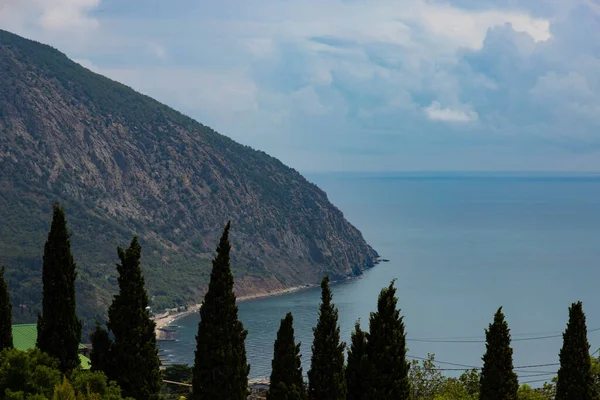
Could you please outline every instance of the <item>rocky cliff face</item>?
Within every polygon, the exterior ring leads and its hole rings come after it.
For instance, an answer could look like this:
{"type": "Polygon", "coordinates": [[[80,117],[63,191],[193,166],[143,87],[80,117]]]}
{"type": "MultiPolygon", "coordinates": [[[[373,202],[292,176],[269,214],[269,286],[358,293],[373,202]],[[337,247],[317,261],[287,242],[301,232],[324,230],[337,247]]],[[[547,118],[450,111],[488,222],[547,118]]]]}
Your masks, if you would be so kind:
{"type": "Polygon", "coordinates": [[[7,264],[16,313],[33,311],[39,302],[41,255],[50,220],[51,203],[57,199],[65,205],[72,233],[73,252],[79,268],[79,301],[82,314],[91,316],[107,305],[116,283],[116,245],[126,246],[134,234],[139,235],[144,249],[144,265],[150,293],[157,308],[201,299],[210,271],[210,262],[221,230],[228,220],[232,221],[233,264],[239,295],[318,281],[326,273],[334,279],[358,275],[373,263],[376,253],[364,240],[360,232],[344,219],[343,213],[329,202],[325,193],[292,169],[264,153],[239,144],[201,124],[127,87],[85,69],[50,47],[0,31],[0,255],[0,262],[7,264]]]}

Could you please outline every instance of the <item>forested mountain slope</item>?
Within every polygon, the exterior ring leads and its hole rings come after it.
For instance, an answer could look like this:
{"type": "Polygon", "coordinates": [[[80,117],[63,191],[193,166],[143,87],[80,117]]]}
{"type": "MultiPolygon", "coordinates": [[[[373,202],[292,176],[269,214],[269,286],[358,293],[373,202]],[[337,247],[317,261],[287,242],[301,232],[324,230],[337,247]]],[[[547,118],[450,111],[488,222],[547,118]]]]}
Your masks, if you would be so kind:
{"type": "Polygon", "coordinates": [[[232,258],[238,295],[258,293],[277,288],[317,282],[327,273],[334,279],[357,275],[371,265],[377,254],[320,189],[274,158],[236,142],[152,99],[84,68],[53,48],[0,30],[0,263],[6,264],[17,319],[32,319],[41,299],[41,256],[51,217],[52,202],[59,200],[65,207],[72,236],[73,253],[78,266],[78,298],[80,311],[86,318],[103,312],[116,288],[116,245],[127,246],[133,235],[138,234],[143,247],[143,264],[154,307],[158,308],[200,300],[208,279],[209,265],[221,231],[228,220],[232,221],[232,258]]]}

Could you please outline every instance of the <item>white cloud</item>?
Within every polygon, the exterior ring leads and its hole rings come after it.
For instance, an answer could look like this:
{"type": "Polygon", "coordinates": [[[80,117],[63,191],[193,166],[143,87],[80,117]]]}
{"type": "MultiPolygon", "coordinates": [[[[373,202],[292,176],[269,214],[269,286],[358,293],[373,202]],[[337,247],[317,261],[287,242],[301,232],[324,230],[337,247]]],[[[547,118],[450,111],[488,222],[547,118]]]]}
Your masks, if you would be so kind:
{"type": "Polygon", "coordinates": [[[102,72],[98,66],[97,66],[91,61],[87,59],[73,59],[73,61],[90,70],[99,74],[102,74],[102,72]]]}
{"type": "Polygon", "coordinates": [[[89,16],[89,13],[100,5],[100,0],[3,0],[0,4],[0,22],[4,26],[17,30],[24,30],[31,26],[36,27],[49,32],[78,32],[80,33],[98,28],[99,24],[98,20],[89,16]]]}
{"type": "Polygon", "coordinates": [[[100,5],[100,0],[36,0],[37,6],[41,8],[42,12],[39,21],[41,25],[44,29],[61,31],[70,30],[83,30],[94,29],[98,27],[98,20],[88,16],[88,13],[100,5]]]}
{"type": "Polygon", "coordinates": [[[167,51],[165,47],[159,43],[151,42],[152,43],[148,43],[147,48],[149,53],[162,60],[168,59],[167,58],[167,51]]]}
{"type": "Polygon", "coordinates": [[[470,122],[478,120],[478,114],[473,111],[465,111],[456,109],[448,108],[442,108],[440,103],[435,100],[432,104],[424,109],[429,119],[434,120],[450,122],[470,122]]]}
{"type": "MultiPolygon", "coordinates": [[[[52,0],[53,7],[70,9],[76,23],[57,18],[43,26],[40,17],[48,11],[39,0],[13,1],[10,14],[0,7],[0,23],[11,20],[31,21],[47,31],[62,26],[74,31],[98,27],[90,37],[87,48],[73,46],[63,39],[45,40],[78,59],[80,64],[104,73],[185,112],[244,143],[267,150],[276,139],[289,144],[279,146],[277,156],[294,158],[298,145],[310,153],[318,143],[320,155],[336,151],[352,160],[364,146],[395,153],[385,162],[431,160],[441,157],[417,151],[397,157],[398,149],[436,147],[440,141],[458,149],[462,140],[471,150],[479,142],[478,162],[485,162],[501,141],[505,154],[495,158],[499,166],[511,153],[517,146],[543,143],[586,151],[600,146],[600,46],[595,38],[600,32],[596,1],[570,0],[567,8],[561,0],[543,0],[557,6],[545,6],[526,0],[328,0],[281,1],[271,0],[206,2],[200,12],[187,0],[171,11],[177,15],[145,17],[119,15],[120,2],[106,2],[107,11],[93,24],[94,0],[52,0]],[[29,13],[20,3],[36,4],[35,13],[29,13]]],[[[460,163],[471,162],[459,154],[452,155],[460,163]]],[[[558,154],[545,159],[558,161],[558,154]]]]}

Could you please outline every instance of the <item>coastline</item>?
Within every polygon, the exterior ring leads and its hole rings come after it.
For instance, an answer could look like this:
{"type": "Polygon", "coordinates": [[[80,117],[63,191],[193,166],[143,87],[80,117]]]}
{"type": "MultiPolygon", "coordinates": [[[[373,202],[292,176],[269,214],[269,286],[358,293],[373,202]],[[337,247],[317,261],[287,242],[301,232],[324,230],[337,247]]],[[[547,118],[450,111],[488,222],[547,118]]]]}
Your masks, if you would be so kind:
{"type": "MultiPolygon", "coordinates": [[[[238,297],[236,302],[240,302],[277,296],[291,293],[316,287],[319,286],[316,284],[310,284],[306,285],[294,286],[287,288],[279,289],[269,292],[260,293],[238,297]]],[[[153,319],[156,324],[156,330],[160,329],[172,324],[181,318],[188,315],[199,311],[201,304],[197,304],[189,307],[188,310],[175,313],[153,319]]]]}

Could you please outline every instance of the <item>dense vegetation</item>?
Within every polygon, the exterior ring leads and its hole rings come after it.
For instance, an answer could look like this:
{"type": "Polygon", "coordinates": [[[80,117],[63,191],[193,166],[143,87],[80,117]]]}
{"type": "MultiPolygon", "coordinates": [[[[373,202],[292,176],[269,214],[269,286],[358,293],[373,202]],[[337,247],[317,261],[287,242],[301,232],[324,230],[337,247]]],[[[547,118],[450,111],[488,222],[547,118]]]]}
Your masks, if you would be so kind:
{"type": "Polygon", "coordinates": [[[598,388],[595,384],[592,369],[591,361],[589,355],[589,344],[587,338],[587,332],[586,321],[581,302],[577,302],[572,305],[569,310],[569,320],[564,336],[563,346],[559,354],[561,365],[557,375],[556,396],[557,400],[577,399],[584,400],[595,400],[600,399],[600,394],[598,388]]]}
{"type": "Polygon", "coordinates": [[[56,202],[53,207],[53,216],[49,234],[44,249],[42,276],[43,289],[42,314],[38,315],[37,328],[37,346],[41,350],[58,359],[60,370],[65,373],[77,367],[80,363],[78,352],[78,348],[81,341],[82,325],[76,313],[75,283],[77,274],[76,267],[70,248],[70,235],[67,229],[67,223],[64,211],[56,202]]]}
{"type": "Polygon", "coordinates": [[[481,377],[480,400],[487,400],[502,399],[509,400],[517,400],[518,382],[517,374],[513,370],[513,362],[512,357],[513,351],[510,345],[510,334],[508,326],[500,307],[495,314],[493,322],[486,331],[486,352],[483,357],[483,367],[481,373],[481,377]]]}
{"type": "Polygon", "coordinates": [[[217,255],[213,262],[213,266],[209,286],[200,310],[200,319],[196,338],[197,343],[193,373],[193,398],[199,400],[217,398],[226,398],[232,400],[244,400],[247,396],[247,386],[250,367],[246,361],[245,340],[247,333],[238,317],[238,309],[233,288],[234,282],[230,267],[230,255],[231,245],[229,241],[230,222],[224,230],[217,248],[217,255]]]}
{"type": "Polygon", "coordinates": [[[116,266],[119,273],[119,292],[114,298],[108,312],[109,319],[107,325],[108,329],[114,340],[107,339],[108,334],[100,327],[93,333],[97,352],[93,357],[102,359],[103,369],[107,376],[117,382],[126,396],[136,398],[155,399],[160,391],[160,361],[158,355],[155,331],[156,325],[147,311],[148,303],[148,298],[140,265],[142,248],[135,236],[126,251],[119,247],[117,251],[121,263],[116,266]]]}
{"type": "MultiPolygon", "coordinates": [[[[322,298],[318,322],[314,330],[313,355],[307,384],[303,381],[300,363],[300,347],[294,340],[293,317],[289,312],[282,321],[274,346],[271,399],[306,399],[313,383],[312,399],[470,400],[501,399],[530,400],[597,399],[600,386],[600,360],[590,357],[585,316],[581,302],[574,303],[569,310],[569,320],[560,353],[560,368],[557,376],[541,388],[533,389],[525,383],[520,386],[513,368],[508,325],[500,307],[486,332],[486,349],[483,368],[466,370],[457,378],[444,377],[433,354],[423,361],[407,361],[405,330],[393,282],[380,293],[376,311],[370,314],[369,332],[363,332],[357,321],[345,366],[343,352],[344,344],[340,342],[336,310],[326,276],[322,282],[322,298]]],[[[218,246],[198,328],[195,366],[173,365],[159,373],[153,324],[145,313],[147,297],[140,265],[141,247],[135,238],[127,250],[117,249],[122,263],[118,266],[120,289],[111,308],[110,332],[98,325],[93,335],[92,371],[83,371],[79,365],[65,370],[60,359],[37,348],[25,351],[6,348],[0,352],[0,397],[12,400],[121,400],[128,394],[138,400],[154,399],[210,398],[247,399],[249,366],[244,352],[246,332],[238,319],[230,263],[229,223],[227,224],[218,246]],[[172,387],[160,384],[162,379],[187,384],[193,388],[191,394],[187,386],[172,387]],[[116,346],[124,337],[128,337],[126,345],[116,346]]],[[[64,256],[53,258],[53,266],[67,277],[75,276],[74,265],[67,246],[66,219],[57,204],[57,216],[54,220],[48,242],[61,238],[47,251],[58,251],[64,256]]],[[[73,335],[59,324],[46,325],[46,335],[61,343],[73,335]]],[[[43,301],[51,308],[62,304],[62,300],[53,295],[43,301]]]]}
{"type": "Polygon", "coordinates": [[[295,342],[293,323],[293,317],[291,313],[287,313],[285,317],[281,321],[280,325],[274,345],[274,350],[270,380],[270,384],[267,396],[267,400],[307,400],[307,395],[302,373],[300,347],[300,343],[295,342]]]}
{"type": "Polygon", "coordinates": [[[376,254],[365,242],[361,235],[328,200],[326,194],[295,171],[264,153],[239,144],[168,107],[123,85],[87,70],[52,48],[0,30],[0,237],[0,263],[7,264],[6,274],[13,297],[14,321],[34,321],[41,308],[41,251],[53,201],[58,200],[68,210],[74,258],[79,267],[77,284],[78,310],[86,331],[93,329],[95,316],[105,323],[107,309],[117,285],[117,275],[114,269],[114,243],[124,243],[137,234],[144,249],[144,270],[151,305],[154,310],[201,302],[209,279],[212,247],[221,231],[223,222],[230,219],[235,223],[236,259],[232,271],[236,279],[236,293],[241,295],[288,286],[319,282],[323,270],[335,278],[357,275],[372,264],[376,254]]]}
{"type": "Polygon", "coordinates": [[[5,267],[1,265],[0,270],[0,351],[13,347],[12,326],[12,306],[10,302],[10,297],[4,275],[5,271],[5,267]]]}
{"type": "Polygon", "coordinates": [[[321,302],[317,324],[313,329],[314,337],[312,348],[311,364],[308,374],[309,388],[307,397],[311,400],[329,399],[334,400],[345,399],[347,392],[344,370],[344,355],[345,343],[340,341],[340,329],[338,323],[338,311],[332,302],[332,295],[329,285],[329,278],[325,277],[321,284],[321,302]]]}

